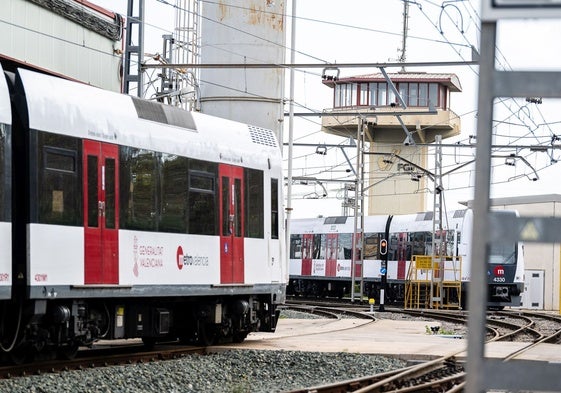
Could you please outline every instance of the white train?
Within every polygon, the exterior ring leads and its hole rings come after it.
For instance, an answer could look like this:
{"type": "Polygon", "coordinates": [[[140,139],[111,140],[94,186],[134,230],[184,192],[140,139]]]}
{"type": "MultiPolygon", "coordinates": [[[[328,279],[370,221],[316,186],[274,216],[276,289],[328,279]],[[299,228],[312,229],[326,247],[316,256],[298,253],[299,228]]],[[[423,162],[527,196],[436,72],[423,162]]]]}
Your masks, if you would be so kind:
{"type": "MultiPolygon", "coordinates": [[[[363,264],[356,267],[356,282],[364,281],[364,293],[378,300],[384,271],[386,272],[387,286],[385,290],[385,302],[404,302],[406,280],[413,256],[432,255],[433,212],[416,214],[385,216],[367,216],[364,221],[364,242],[357,238],[357,255],[363,251],[363,264]],[[383,239],[387,241],[387,265],[384,266],[380,248],[383,239]]],[[[354,217],[328,217],[326,218],[296,219],[291,221],[290,266],[290,280],[287,292],[293,295],[341,297],[350,292],[351,282],[352,235],[354,227],[354,217]]],[[[488,306],[496,308],[507,306],[519,306],[524,284],[524,264],[523,247],[521,243],[507,246],[502,245],[492,246],[489,254],[488,267],[488,306]]],[[[456,274],[461,282],[461,303],[465,307],[466,295],[471,277],[471,250],[473,219],[472,210],[450,211],[443,219],[443,227],[448,228],[445,233],[445,249],[442,254],[453,257],[461,256],[461,269],[453,273],[449,271],[444,274],[456,274]]],[[[516,212],[496,212],[496,214],[516,214],[516,212]]]]}
{"type": "Polygon", "coordinates": [[[141,338],[147,343],[177,338],[211,344],[218,340],[242,341],[250,331],[275,331],[278,314],[277,305],[284,302],[288,276],[284,243],[281,149],[272,131],[106,91],[20,68],[15,74],[0,72],[0,203],[0,304],[1,310],[0,349],[17,361],[37,354],[73,356],[79,346],[92,344],[96,339],[141,338]]]}

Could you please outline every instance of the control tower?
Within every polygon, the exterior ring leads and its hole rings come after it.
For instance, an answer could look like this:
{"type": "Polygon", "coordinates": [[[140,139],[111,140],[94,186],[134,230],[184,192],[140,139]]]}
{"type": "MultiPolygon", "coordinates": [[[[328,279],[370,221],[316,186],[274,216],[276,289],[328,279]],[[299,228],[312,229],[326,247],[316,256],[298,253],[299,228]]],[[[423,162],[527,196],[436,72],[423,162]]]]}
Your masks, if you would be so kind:
{"type": "Polygon", "coordinates": [[[364,172],[364,194],[369,206],[365,209],[367,214],[398,214],[415,213],[426,209],[426,190],[432,190],[434,186],[431,181],[420,168],[434,167],[434,163],[428,156],[428,146],[419,144],[434,143],[436,135],[441,135],[443,139],[459,135],[461,130],[459,117],[450,109],[451,93],[461,91],[460,81],[455,74],[410,72],[388,73],[382,72],[365,75],[340,78],[336,76],[324,76],[323,84],[333,89],[333,108],[325,110],[322,119],[322,131],[346,137],[357,138],[357,130],[361,121],[367,124],[364,141],[369,144],[370,160],[366,161],[364,172]]]}

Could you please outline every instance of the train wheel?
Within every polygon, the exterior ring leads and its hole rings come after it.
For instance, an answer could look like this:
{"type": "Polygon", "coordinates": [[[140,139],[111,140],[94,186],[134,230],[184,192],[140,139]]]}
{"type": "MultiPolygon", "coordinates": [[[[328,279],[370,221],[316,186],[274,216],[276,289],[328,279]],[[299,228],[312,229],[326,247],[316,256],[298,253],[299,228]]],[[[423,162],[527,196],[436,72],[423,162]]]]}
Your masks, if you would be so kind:
{"type": "Polygon", "coordinates": [[[234,332],[232,339],[234,343],[242,343],[245,339],[249,333],[250,332],[244,331],[236,331],[238,332],[234,332]]]}
{"type": "Polygon", "coordinates": [[[143,337],[142,340],[143,343],[145,348],[148,350],[150,350],[154,348],[156,342],[155,338],[151,337],[143,337]]]}
{"type": "Polygon", "coordinates": [[[215,327],[211,324],[204,324],[199,328],[201,329],[200,334],[200,340],[202,345],[207,346],[211,346],[215,344],[218,340],[218,333],[215,327]]]}
{"type": "Polygon", "coordinates": [[[75,358],[78,352],[79,346],[75,343],[71,343],[71,344],[64,346],[61,347],[57,349],[57,356],[59,359],[66,360],[71,360],[75,358]]]}
{"type": "Polygon", "coordinates": [[[15,365],[22,365],[22,364],[30,362],[32,358],[32,357],[29,352],[29,347],[21,346],[14,348],[9,354],[9,360],[15,365]]]}

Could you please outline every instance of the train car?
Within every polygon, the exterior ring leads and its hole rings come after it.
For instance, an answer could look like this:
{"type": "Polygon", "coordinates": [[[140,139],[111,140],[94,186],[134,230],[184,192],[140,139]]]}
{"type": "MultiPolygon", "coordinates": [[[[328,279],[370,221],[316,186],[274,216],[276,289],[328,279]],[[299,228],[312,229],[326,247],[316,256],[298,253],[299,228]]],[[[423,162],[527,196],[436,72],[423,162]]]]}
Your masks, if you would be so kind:
{"type": "MultiPolygon", "coordinates": [[[[358,262],[362,253],[362,264],[357,264],[355,274],[356,282],[363,282],[365,295],[379,300],[383,272],[386,272],[387,286],[384,290],[386,302],[404,302],[405,285],[413,256],[432,255],[433,212],[416,214],[389,216],[367,216],[364,220],[364,240],[357,236],[355,249],[358,262]],[[383,239],[386,243],[387,255],[382,258],[381,245],[383,239]],[[383,261],[387,256],[387,265],[383,265],[383,261]]],[[[341,297],[350,294],[353,273],[351,269],[354,222],[354,217],[328,217],[326,218],[296,219],[291,221],[290,262],[290,280],[287,292],[292,295],[341,297]]],[[[519,306],[524,283],[524,260],[522,243],[508,245],[493,245],[490,250],[488,263],[488,307],[501,308],[505,306],[519,306]]],[[[451,256],[453,261],[461,260],[460,268],[442,273],[450,276],[443,279],[461,281],[461,305],[465,307],[471,272],[471,245],[473,222],[473,214],[470,209],[449,212],[444,218],[443,225],[446,229],[442,237],[444,241],[440,255],[451,256]]],[[[495,214],[516,214],[516,212],[500,211],[495,214]]]]}
{"type": "MultiPolygon", "coordinates": [[[[11,260],[12,253],[11,228],[11,121],[10,99],[6,80],[0,76],[0,245],[0,300],[11,298],[11,282],[12,278],[11,269],[12,265],[11,260]]],[[[0,64],[0,75],[4,74],[0,64]]]]}
{"type": "MultiPolygon", "coordinates": [[[[275,331],[280,305],[284,302],[288,272],[283,240],[281,149],[272,131],[94,88],[86,85],[21,69],[8,76],[12,108],[13,276],[11,298],[3,303],[1,339],[13,359],[43,354],[73,357],[79,346],[90,345],[98,339],[141,338],[148,344],[163,340],[197,341],[207,345],[220,341],[242,342],[250,331],[275,331]]],[[[0,97],[6,97],[6,86],[1,84],[0,97]]]]}

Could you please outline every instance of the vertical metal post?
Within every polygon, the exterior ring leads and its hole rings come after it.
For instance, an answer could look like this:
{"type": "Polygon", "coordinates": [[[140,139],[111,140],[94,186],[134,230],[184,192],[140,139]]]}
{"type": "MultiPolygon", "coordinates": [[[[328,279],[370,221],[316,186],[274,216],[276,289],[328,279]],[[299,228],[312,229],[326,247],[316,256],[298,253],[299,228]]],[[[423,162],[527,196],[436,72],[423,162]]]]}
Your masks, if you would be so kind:
{"type": "MultiPolygon", "coordinates": [[[[285,242],[288,253],[290,252],[290,239],[291,233],[290,228],[290,224],[292,209],[292,168],[293,146],[293,131],[294,109],[294,92],[295,88],[294,73],[294,68],[290,66],[289,109],[288,151],[287,186],[286,220],[285,242]]],[[[295,44],[296,24],[296,20],[295,16],[296,12],[297,0],[292,0],[291,37],[291,48],[290,61],[292,65],[295,61],[295,44]]]]}
{"type": "Polygon", "coordinates": [[[144,54],[144,20],[145,0],[137,0],[138,8],[138,13],[134,17],[135,11],[134,0],[128,0],[127,12],[126,31],[126,40],[124,62],[124,84],[123,89],[125,94],[130,94],[131,90],[131,83],[136,83],[138,97],[143,97],[144,93],[144,87],[142,71],[142,66],[144,54]],[[137,30],[136,41],[134,45],[134,37],[133,30],[137,30]]]}
{"type": "MultiPolygon", "coordinates": [[[[359,219],[360,211],[359,213],[360,206],[359,202],[360,194],[361,171],[362,151],[361,143],[363,130],[363,118],[359,117],[358,121],[356,142],[357,148],[357,174],[355,182],[354,220],[352,241],[351,262],[351,302],[354,302],[355,297],[356,271],[358,259],[356,250],[357,246],[357,239],[359,232],[359,219]]],[[[359,296],[362,297],[362,287],[359,296]]]]}
{"type": "Polygon", "coordinates": [[[443,190],[442,183],[442,148],[441,143],[442,139],[441,135],[435,135],[435,170],[433,186],[434,186],[433,195],[433,216],[432,239],[431,279],[430,292],[430,308],[433,308],[434,301],[438,301],[441,308],[443,304],[443,265],[444,261],[443,254],[443,248],[446,239],[443,233],[443,227],[442,223],[443,217],[442,203],[443,201],[442,194],[443,190]],[[438,279],[435,279],[435,263],[438,268],[439,274],[438,279]],[[436,283],[438,296],[434,296],[435,283],[436,283]]]}
{"type": "Polygon", "coordinates": [[[487,273],[486,263],[488,252],[488,242],[489,234],[488,215],[490,208],[490,179],[492,136],[492,121],[494,93],[491,89],[495,67],[496,22],[483,22],[481,33],[481,50],[479,74],[477,136],[477,158],[475,168],[476,173],[473,210],[474,214],[474,222],[471,252],[472,260],[471,280],[469,286],[468,307],[470,311],[468,321],[468,348],[466,388],[466,393],[478,393],[482,391],[485,372],[484,352],[487,295],[487,273]]]}

